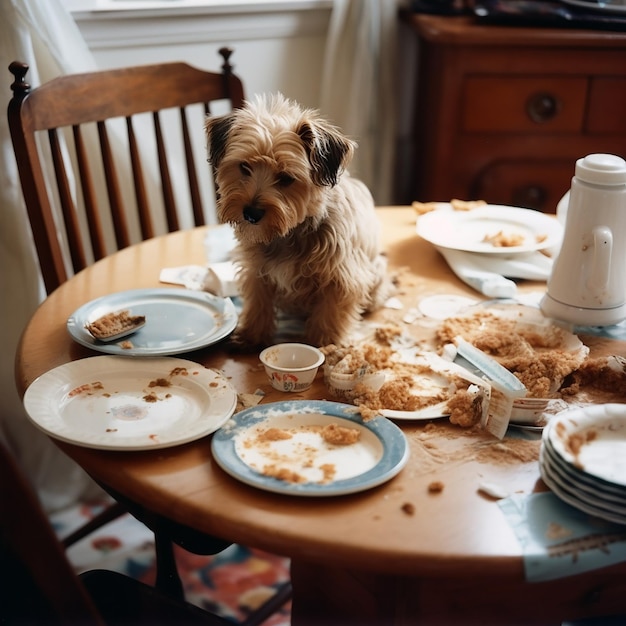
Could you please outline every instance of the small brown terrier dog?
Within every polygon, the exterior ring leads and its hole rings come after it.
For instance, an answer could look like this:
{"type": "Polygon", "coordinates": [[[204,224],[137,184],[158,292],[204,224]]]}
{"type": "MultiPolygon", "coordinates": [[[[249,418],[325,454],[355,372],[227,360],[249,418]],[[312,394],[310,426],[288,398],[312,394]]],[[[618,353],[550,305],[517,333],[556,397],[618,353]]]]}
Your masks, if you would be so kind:
{"type": "Polygon", "coordinates": [[[390,293],[385,260],[379,253],[378,237],[379,227],[371,195],[365,185],[344,172],[357,145],[312,110],[305,110],[279,94],[263,97],[225,116],[209,118],[205,122],[209,159],[215,170],[218,193],[217,214],[220,222],[232,224],[238,244],[233,258],[241,267],[238,279],[243,308],[233,340],[243,347],[254,348],[273,343],[278,310],[305,320],[305,341],[318,346],[341,342],[361,315],[382,305],[390,293]]]}

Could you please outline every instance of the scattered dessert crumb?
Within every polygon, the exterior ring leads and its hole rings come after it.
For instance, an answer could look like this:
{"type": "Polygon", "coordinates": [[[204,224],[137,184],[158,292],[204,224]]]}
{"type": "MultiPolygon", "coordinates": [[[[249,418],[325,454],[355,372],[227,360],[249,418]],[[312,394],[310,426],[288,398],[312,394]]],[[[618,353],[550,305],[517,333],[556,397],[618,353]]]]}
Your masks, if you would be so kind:
{"type": "Polygon", "coordinates": [[[276,428],[270,428],[258,434],[257,440],[261,442],[266,441],[276,441],[290,439],[292,438],[292,435],[288,432],[284,430],[276,428]]]}
{"type": "Polygon", "coordinates": [[[444,491],[444,486],[443,482],[439,481],[434,481],[428,484],[428,492],[432,494],[438,494],[444,491]]]}
{"type": "Polygon", "coordinates": [[[321,433],[322,438],[328,443],[334,445],[350,445],[356,443],[360,437],[360,431],[356,429],[343,427],[333,423],[330,423],[322,428],[321,433]]]}
{"type": "Polygon", "coordinates": [[[406,514],[412,516],[415,514],[415,508],[413,504],[407,502],[402,505],[401,510],[406,514]]]}

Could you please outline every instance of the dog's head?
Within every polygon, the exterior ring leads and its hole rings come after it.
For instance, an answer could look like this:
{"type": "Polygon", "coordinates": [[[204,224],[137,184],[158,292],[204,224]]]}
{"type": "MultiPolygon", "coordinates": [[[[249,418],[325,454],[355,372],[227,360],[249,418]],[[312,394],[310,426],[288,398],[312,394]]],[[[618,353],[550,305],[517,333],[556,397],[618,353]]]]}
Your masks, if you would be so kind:
{"type": "Polygon", "coordinates": [[[324,194],[338,182],[340,176],[352,157],[356,144],[312,110],[306,110],[279,94],[272,96],[264,96],[225,116],[208,118],[205,122],[209,159],[215,170],[218,193],[218,217],[221,222],[233,224],[239,238],[255,243],[268,243],[277,237],[284,237],[294,228],[308,219],[319,222],[325,215],[324,194]]]}

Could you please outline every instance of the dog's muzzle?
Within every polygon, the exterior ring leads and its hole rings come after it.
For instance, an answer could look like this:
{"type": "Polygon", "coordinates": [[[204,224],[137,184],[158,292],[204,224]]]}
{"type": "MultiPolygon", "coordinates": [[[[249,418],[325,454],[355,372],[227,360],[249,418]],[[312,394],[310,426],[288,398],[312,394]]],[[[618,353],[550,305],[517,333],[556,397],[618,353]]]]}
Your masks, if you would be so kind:
{"type": "Polygon", "coordinates": [[[256,224],[262,220],[266,212],[264,209],[258,208],[254,206],[245,206],[243,212],[243,216],[245,220],[252,224],[256,224]]]}

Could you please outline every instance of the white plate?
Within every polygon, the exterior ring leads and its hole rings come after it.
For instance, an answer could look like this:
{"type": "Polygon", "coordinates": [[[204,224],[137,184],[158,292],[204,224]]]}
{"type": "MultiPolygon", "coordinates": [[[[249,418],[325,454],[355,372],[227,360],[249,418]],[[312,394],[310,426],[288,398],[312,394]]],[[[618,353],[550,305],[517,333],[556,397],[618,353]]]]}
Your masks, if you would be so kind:
{"type": "Polygon", "coordinates": [[[575,489],[567,487],[564,482],[556,478],[553,470],[549,464],[540,461],[540,470],[541,478],[554,493],[565,502],[578,509],[591,515],[602,519],[620,524],[626,524],[626,515],[622,515],[611,507],[601,506],[595,506],[583,498],[580,497],[580,493],[575,489]]]}
{"type": "Polygon", "coordinates": [[[185,353],[211,345],[227,337],[237,326],[237,314],[232,300],[217,297],[210,293],[176,288],[157,288],[124,291],[104,296],[82,306],[71,315],[67,322],[68,331],[75,341],[94,350],[110,354],[130,356],[158,356],[185,353]],[[146,323],[142,328],[118,342],[104,342],[96,340],[84,326],[104,315],[123,310],[129,310],[132,315],[145,315],[146,323]]]}
{"type": "Polygon", "coordinates": [[[549,437],[543,436],[542,443],[542,447],[545,451],[546,458],[549,459],[551,466],[567,475],[580,489],[595,493],[602,494],[603,498],[614,501],[626,503],[626,487],[604,481],[587,473],[565,461],[553,448],[551,443],[549,437]]]}
{"type": "Polygon", "coordinates": [[[626,404],[601,404],[574,408],[559,415],[552,420],[546,435],[549,439],[554,451],[568,463],[595,477],[612,484],[626,486],[626,404]]]}
{"type": "Polygon", "coordinates": [[[173,446],[195,440],[214,432],[230,418],[236,406],[237,394],[228,381],[219,374],[194,362],[175,358],[130,359],[116,356],[97,356],[71,362],[53,369],[38,378],[28,387],[24,399],[25,410],[34,424],[49,435],[60,440],[91,448],[134,450],[155,449],[173,446]]]}
{"type": "Polygon", "coordinates": [[[400,472],[408,460],[409,450],[405,436],[396,425],[381,416],[364,422],[355,412],[355,406],[326,401],[300,401],[296,400],[268,404],[244,410],[236,415],[213,436],[212,449],[215,460],[227,473],[246,484],[272,492],[303,496],[326,496],[343,495],[362,491],[384,483],[400,472]],[[359,440],[348,445],[328,445],[318,431],[329,424],[356,430],[360,433],[359,440]],[[278,440],[264,440],[262,434],[272,427],[290,437],[278,440]],[[284,471],[288,477],[284,480],[267,474],[274,470],[284,471]],[[304,481],[296,483],[296,477],[304,481]]]}
{"type": "Polygon", "coordinates": [[[443,203],[441,208],[418,217],[416,229],[420,236],[435,245],[445,248],[480,253],[506,255],[536,251],[560,245],[563,229],[562,225],[555,219],[540,212],[528,209],[499,205],[487,205],[467,211],[452,210],[451,205],[443,203]],[[518,246],[496,247],[484,241],[485,237],[493,236],[501,231],[506,235],[518,235],[523,237],[523,244],[518,246]]]}
{"type": "Polygon", "coordinates": [[[605,12],[626,13],[626,2],[623,0],[606,0],[605,2],[592,0],[561,0],[567,4],[597,11],[605,12]]]}
{"type": "Polygon", "coordinates": [[[563,485],[577,493],[581,500],[585,500],[594,505],[614,508],[618,512],[626,516],[626,491],[619,495],[615,492],[611,492],[602,488],[600,482],[595,485],[589,484],[582,479],[585,473],[575,473],[572,467],[565,464],[558,456],[553,454],[547,445],[542,445],[540,453],[540,462],[546,464],[553,473],[555,478],[563,483],[563,485]]]}

